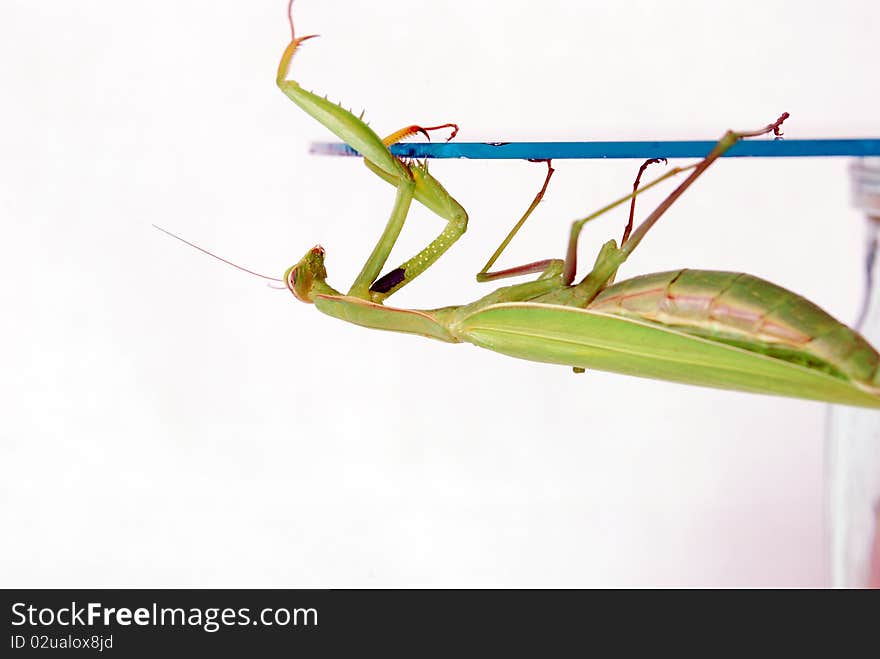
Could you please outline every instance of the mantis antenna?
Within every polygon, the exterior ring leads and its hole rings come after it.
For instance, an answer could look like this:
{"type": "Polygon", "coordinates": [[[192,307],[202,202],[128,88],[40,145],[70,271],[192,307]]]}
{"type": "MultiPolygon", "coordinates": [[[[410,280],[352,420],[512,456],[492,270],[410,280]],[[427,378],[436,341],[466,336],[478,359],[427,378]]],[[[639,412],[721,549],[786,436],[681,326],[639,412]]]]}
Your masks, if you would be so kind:
{"type": "Polygon", "coordinates": [[[241,266],[217,255],[155,224],[152,224],[153,227],[166,234],[197,250],[222,262],[237,269],[252,275],[258,277],[272,281],[283,282],[280,278],[268,276],[251,270],[241,266]]]}

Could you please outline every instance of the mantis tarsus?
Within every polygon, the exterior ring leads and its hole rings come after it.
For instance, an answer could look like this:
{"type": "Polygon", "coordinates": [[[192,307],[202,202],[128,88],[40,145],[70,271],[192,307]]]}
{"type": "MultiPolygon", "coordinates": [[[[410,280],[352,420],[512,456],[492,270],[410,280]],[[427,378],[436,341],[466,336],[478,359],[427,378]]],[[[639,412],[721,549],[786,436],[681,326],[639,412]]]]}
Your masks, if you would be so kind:
{"type": "Polygon", "coordinates": [[[298,300],[314,304],[324,314],[366,327],[420,335],[451,343],[466,342],[521,359],[569,366],[578,371],[597,369],[691,384],[819,400],[859,406],[880,407],[880,355],[865,339],[806,299],[773,284],[743,273],[684,269],[640,276],[613,284],[618,269],[664,213],[711,164],[740,139],[779,133],[787,113],[771,124],[756,131],[726,132],[709,154],[697,164],[672,170],[632,192],[573,224],[565,259],[549,259],[490,273],[490,268],[539,202],[554,170],[549,166],[543,189],[477,276],[479,282],[527,274],[539,274],[533,281],[502,287],[469,304],[426,310],[385,307],[384,301],[427,269],[465,232],[468,218],[466,212],[428,171],[427,162],[406,162],[392,155],[388,146],[411,134],[436,129],[408,126],[382,139],[357,116],[288,78],[291,61],[300,44],[315,35],[296,37],[290,17],[291,40],[279,63],[276,81],[281,90],[302,109],[362,155],[367,167],[397,190],[388,224],[348,292],[344,294],[327,284],[324,249],[317,245],[285,272],[282,281],[298,300]],[[686,178],[634,229],[631,218],[620,242],[611,239],[602,246],[590,272],[576,283],[578,237],[584,224],[667,179],[687,172],[686,178]],[[444,219],[447,225],[431,243],[403,264],[380,276],[414,199],[444,219]]]}

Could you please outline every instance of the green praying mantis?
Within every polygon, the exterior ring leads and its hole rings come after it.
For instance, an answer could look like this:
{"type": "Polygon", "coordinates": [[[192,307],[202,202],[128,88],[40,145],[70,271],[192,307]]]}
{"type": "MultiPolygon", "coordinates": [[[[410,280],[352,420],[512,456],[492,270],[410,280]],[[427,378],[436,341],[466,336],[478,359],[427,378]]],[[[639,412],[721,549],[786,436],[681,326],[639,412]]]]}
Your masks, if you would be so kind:
{"type": "Polygon", "coordinates": [[[419,335],[450,343],[468,343],[520,359],[568,366],[579,372],[595,369],[696,385],[818,400],[855,406],[880,407],[880,355],[863,337],[803,297],[754,276],[741,273],[686,269],[645,275],[614,283],[617,271],[660,218],[696,179],[739,139],[780,133],[786,114],[758,131],[726,132],[703,161],[674,169],[639,188],[643,164],[632,192],[572,225],[565,259],[548,259],[493,272],[492,266],[542,198],[554,169],[549,164],[544,186],[478,275],[478,282],[537,273],[534,281],[501,287],[469,304],[424,310],[389,307],[384,302],[436,262],[466,232],[468,214],[428,171],[427,162],[405,161],[391,154],[389,146],[410,135],[442,128],[458,129],[454,124],[430,127],[408,126],[381,139],[359,116],[306,89],[289,77],[292,58],[303,42],[317,35],[295,36],[291,1],[288,7],[291,37],[277,68],[277,86],[298,106],[363,156],[366,167],[397,190],[387,226],[346,294],[328,285],[323,247],[313,247],[280,279],[295,297],[330,316],[365,327],[419,335]],[[423,250],[386,274],[380,275],[401,231],[413,199],[446,221],[444,229],[423,250]],[[584,225],[607,211],[630,201],[630,217],[620,243],[611,239],[602,246],[588,275],[576,282],[578,238],[584,225]],[[687,176],[636,228],[632,228],[635,196],[672,177],[686,172],[687,176]]]}

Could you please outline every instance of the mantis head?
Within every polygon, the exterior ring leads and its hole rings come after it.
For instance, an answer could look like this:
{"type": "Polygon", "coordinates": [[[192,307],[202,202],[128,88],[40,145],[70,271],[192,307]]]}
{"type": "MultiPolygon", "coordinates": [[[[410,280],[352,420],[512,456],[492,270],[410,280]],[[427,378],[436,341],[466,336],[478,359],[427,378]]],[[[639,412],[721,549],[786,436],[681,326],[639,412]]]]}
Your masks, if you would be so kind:
{"type": "Polygon", "coordinates": [[[287,287],[299,301],[313,303],[313,292],[326,292],[327,286],[325,282],[327,273],[324,264],[325,250],[318,244],[308,251],[298,263],[288,268],[284,275],[283,279],[287,287]]]}

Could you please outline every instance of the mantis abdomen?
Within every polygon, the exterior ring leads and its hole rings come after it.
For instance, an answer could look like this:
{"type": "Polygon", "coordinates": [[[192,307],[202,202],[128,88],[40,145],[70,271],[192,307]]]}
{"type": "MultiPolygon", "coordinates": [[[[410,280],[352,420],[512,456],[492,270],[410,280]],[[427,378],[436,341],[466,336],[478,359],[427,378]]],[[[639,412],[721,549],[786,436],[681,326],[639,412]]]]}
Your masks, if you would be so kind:
{"type": "Polygon", "coordinates": [[[660,324],[690,334],[710,339],[813,368],[871,386],[877,386],[880,356],[861,335],[839,322],[812,302],[783,288],[748,274],[728,272],[684,269],[636,277],[608,287],[591,302],[587,309],[660,324]]]}

